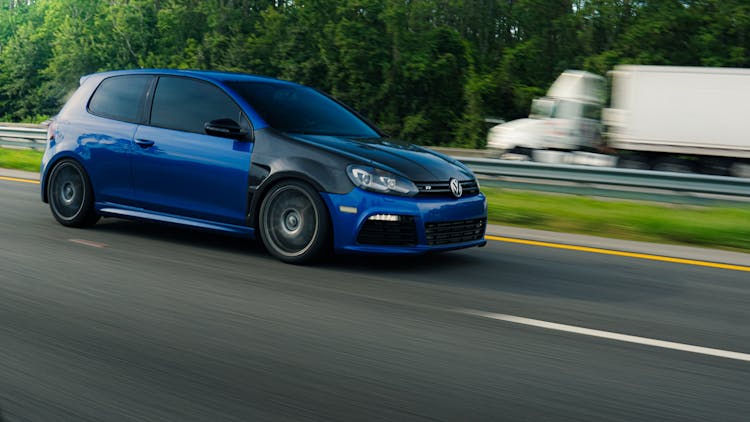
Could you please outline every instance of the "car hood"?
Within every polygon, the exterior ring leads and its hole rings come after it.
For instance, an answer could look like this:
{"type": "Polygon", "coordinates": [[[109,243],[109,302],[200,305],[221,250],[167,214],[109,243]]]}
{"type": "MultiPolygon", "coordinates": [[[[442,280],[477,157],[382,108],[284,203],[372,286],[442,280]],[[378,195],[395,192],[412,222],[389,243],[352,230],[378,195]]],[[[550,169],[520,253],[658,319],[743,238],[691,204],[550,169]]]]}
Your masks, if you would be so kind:
{"type": "Polygon", "coordinates": [[[341,153],[387,171],[399,174],[413,181],[425,182],[430,181],[447,181],[451,178],[462,180],[474,179],[474,175],[466,166],[452,158],[432,150],[402,141],[388,138],[353,138],[341,136],[287,134],[292,137],[306,142],[315,144],[331,151],[341,153]]]}

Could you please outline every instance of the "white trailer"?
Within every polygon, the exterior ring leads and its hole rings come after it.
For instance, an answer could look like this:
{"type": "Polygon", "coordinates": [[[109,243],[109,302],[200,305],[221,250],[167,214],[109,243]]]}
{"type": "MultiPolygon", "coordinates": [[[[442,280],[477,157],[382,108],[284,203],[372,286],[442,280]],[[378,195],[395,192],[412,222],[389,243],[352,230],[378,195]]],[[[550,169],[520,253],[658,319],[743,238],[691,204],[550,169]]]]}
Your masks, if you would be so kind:
{"type": "Polygon", "coordinates": [[[750,97],[750,69],[658,66],[623,65],[610,72],[611,82],[611,108],[604,110],[603,119],[607,129],[607,146],[619,156],[620,165],[624,167],[740,175],[747,176],[750,169],[750,113],[747,108],[750,97]]]}

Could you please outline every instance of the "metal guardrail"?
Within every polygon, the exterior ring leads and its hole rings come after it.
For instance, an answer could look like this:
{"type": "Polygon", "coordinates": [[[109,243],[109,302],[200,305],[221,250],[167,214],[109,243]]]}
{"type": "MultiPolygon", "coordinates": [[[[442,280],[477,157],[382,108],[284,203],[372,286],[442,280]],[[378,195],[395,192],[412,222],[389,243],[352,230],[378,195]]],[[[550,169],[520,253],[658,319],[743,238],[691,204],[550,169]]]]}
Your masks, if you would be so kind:
{"type": "Polygon", "coordinates": [[[496,159],[456,156],[455,158],[467,165],[477,174],[513,181],[521,179],[527,182],[562,182],[580,184],[596,189],[625,187],[652,190],[661,190],[685,193],[697,193],[723,196],[727,199],[750,200],[750,179],[745,178],[640,170],[605,167],[594,167],[574,165],[501,160],[496,159]]]}
{"type": "MultiPolygon", "coordinates": [[[[479,175],[488,177],[488,182],[500,181],[504,184],[548,191],[595,194],[620,189],[641,189],[629,197],[664,200],[663,192],[644,194],[644,190],[655,190],[691,194],[721,195],[725,199],[750,201],[750,179],[743,178],[616,168],[501,160],[491,157],[497,154],[490,150],[472,150],[457,148],[434,148],[463,162],[479,175]]],[[[42,125],[16,125],[0,122],[0,147],[43,149],[46,143],[46,127],[42,125]]],[[[621,194],[612,195],[607,196],[629,196],[621,194]]]]}
{"type": "Polygon", "coordinates": [[[47,129],[40,125],[38,127],[16,126],[5,125],[0,126],[0,147],[4,147],[28,149],[44,149],[46,144],[46,139],[47,129]]]}

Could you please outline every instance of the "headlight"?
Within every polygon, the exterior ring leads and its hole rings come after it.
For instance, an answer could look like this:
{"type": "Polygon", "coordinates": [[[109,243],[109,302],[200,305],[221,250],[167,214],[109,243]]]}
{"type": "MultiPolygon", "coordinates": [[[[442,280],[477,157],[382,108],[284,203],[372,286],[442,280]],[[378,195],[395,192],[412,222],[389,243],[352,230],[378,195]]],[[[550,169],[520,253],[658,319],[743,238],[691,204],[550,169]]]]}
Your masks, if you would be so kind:
{"type": "Polygon", "coordinates": [[[407,179],[382,170],[367,166],[359,165],[351,165],[347,167],[347,174],[355,186],[368,190],[382,193],[406,196],[412,196],[417,194],[418,190],[415,184],[407,179]]]}

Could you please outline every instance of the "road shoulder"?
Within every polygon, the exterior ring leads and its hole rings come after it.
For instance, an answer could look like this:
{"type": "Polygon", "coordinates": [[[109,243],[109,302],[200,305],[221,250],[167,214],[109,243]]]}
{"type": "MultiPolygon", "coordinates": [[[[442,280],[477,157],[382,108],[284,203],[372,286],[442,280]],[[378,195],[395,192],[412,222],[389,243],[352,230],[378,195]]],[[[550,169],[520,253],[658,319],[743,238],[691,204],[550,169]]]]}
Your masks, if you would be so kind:
{"type": "MultiPolygon", "coordinates": [[[[544,242],[548,242],[620,251],[671,257],[694,260],[715,262],[735,265],[750,266],[750,254],[713,249],[676,245],[632,241],[595,236],[565,233],[490,224],[487,228],[488,235],[544,242]]],[[[0,176],[13,178],[39,181],[39,173],[0,168],[0,176]]]]}
{"type": "Polygon", "coordinates": [[[713,249],[688,246],[642,242],[587,235],[574,234],[489,224],[487,228],[487,235],[506,237],[543,242],[547,242],[611,250],[677,258],[700,261],[706,261],[745,266],[750,266],[750,254],[713,249]]]}
{"type": "Polygon", "coordinates": [[[39,173],[19,170],[0,168],[0,176],[5,177],[32,180],[39,181],[40,177],[39,173]]]}

